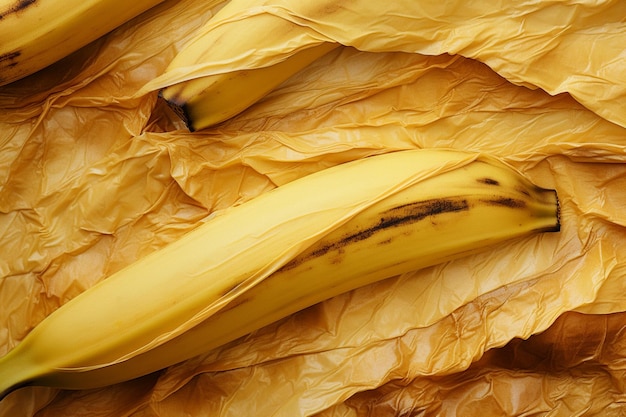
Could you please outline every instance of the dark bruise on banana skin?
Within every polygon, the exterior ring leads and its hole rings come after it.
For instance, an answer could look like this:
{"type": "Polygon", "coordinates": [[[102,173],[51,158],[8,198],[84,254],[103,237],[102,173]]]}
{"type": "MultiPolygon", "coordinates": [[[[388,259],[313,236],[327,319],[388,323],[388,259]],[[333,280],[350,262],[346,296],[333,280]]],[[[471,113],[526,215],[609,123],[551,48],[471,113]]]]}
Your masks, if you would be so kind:
{"type": "Polygon", "coordinates": [[[480,178],[476,181],[482,184],[498,186],[500,185],[499,181],[496,180],[492,178],[487,177],[483,178],[480,178]]]}
{"type": "Polygon", "coordinates": [[[522,208],[526,207],[526,203],[524,200],[512,198],[504,197],[497,197],[499,198],[487,199],[481,199],[480,201],[490,205],[506,207],[515,209],[522,208]]]}
{"type": "Polygon", "coordinates": [[[18,62],[14,60],[22,54],[18,51],[13,51],[15,52],[11,52],[0,55],[0,66],[9,67],[15,66],[18,62]]]}
{"type": "Polygon", "coordinates": [[[462,198],[458,199],[446,198],[422,201],[401,205],[388,210],[382,214],[377,223],[367,228],[345,236],[338,240],[323,245],[294,259],[282,267],[281,271],[289,270],[310,259],[318,257],[335,250],[340,251],[345,247],[353,243],[367,239],[374,235],[379,231],[417,222],[429,217],[445,213],[459,212],[470,209],[470,204],[466,199],[462,198]]]}
{"type": "MultiPolygon", "coordinates": [[[[511,201],[514,199],[506,198],[497,198],[499,199],[485,200],[481,200],[484,202],[495,205],[512,207],[513,208],[523,207],[526,204],[519,205],[520,202],[523,203],[523,201],[511,201]]],[[[501,185],[499,181],[495,179],[488,177],[478,178],[476,181],[481,184],[499,187],[501,185]]],[[[529,196],[529,193],[522,188],[521,186],[518,190],[524,194],[529,196]]]]}
{"type": "Polygon", "coordinates": [[[18,51],[14,52],[6,53],[0,55],[0,85],[4,84],[7,80],[2,75],[2,69],[10,69],[16,66],[18,63],[17,59],[22,54],[18,51]]]}
{"type": "MultiPolygon", "coordinates": [[[[476,180],[479,183],[487,185],[499,186],[501,185],[499,181],[495,179],[488,177],[483,177],[485,178],[480,178],[476,180]]],[[[516,186],[515,190],[528,197],[532,196],[531,195],[530,193],[525,187],[521,186],[516,186]]]]}
{"type": "MultiPolygon", "coordinates": [[[[37,0],[18,0],[6,10],[0,10],[0,22],[4,19],[13,14],[17,14],[30,6],[36,4],[37,0]]],[[[15,67],[18,63],[17,59],[21,56],[21,51],[17,50],[6,53],[0,55],[0,69],[3,68],[7,69],[10,68],[15,67]]],[[[0,76],[0,83],[4,83],[5,79],[0,76]]]]}
{"type": "Polygon", "coordinates": [[[0,20],[1,20],[12,14],[16,14],[37,2],[37,0],[18,0],[11,6],[6,10],[0,12],[0,20]]]}

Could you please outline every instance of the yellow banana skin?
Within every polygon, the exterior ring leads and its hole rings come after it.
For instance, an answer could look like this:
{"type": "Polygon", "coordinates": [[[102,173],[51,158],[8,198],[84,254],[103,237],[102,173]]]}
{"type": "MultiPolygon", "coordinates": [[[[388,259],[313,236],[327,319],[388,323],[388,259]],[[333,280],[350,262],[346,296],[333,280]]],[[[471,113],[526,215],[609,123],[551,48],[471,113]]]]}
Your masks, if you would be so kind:
{"type": "MultiPolygon", "coordinates": [[[[231,0],[219,10],[177,54],[169,64],[163,76],[165,87],[160,90],[160,95],[182,119],[191,131],[199,130],[216,125],[233,117],[251,106],[293,75],[332,50],[339,46],[304,26],[282,19],[271,12],[272,2],[243,0],[231,0]],[[233,62],[246,62],[246,68],[237,67],[233,62]]],[[[325,2],[307,2],[305,7],[315,10],[325,8],[325,2]]]]}
{"type": "Polygon", "coordinates": [[[182,120],[190,131],[200,130],[218,124],[235,116],[251,106],[269,93],[290,77],[327,53],[338,47],[336,43],[323,43],[300,51],[278,63],[267,67],[236,71],[196,78],[167,87],[161,90],[159,94],[182,120]]]}
{"type": "Polygon", "coordinates": [[[32,74],[50,65],[109,32],[134,17],[163,1],[164,0],[140,0],[131,2],[118,0],[0,0],[0,86],[8,84],[32,74]]]}
{"type": "Polygon", "coordinates": [[[213,126],[234,117],[264,97],[290,77],[324,55],[338,47],[337,44],[326,42],[298,52],[281,62],[267,67],[236,71],[220,74],[197,78],[164,88],[159,94],[182,120],[191,132],[213,126]]]}
{"type": "Polygon", "coordinates": [[[512,168],[487,155],[449,150],[408,150],[379,155],[333,167],[288,183],[212,218],[175,243],[132,264],[73,299],[42,321],[22,342],[0,360],[0,392],[5,394],[25,384],[74,389],[94,388],[135,378],[206,352],[311,305],[363,285],[463,256],[507,240],[542,232],[560,230],[557,192],[536,187],[512,168]]]}

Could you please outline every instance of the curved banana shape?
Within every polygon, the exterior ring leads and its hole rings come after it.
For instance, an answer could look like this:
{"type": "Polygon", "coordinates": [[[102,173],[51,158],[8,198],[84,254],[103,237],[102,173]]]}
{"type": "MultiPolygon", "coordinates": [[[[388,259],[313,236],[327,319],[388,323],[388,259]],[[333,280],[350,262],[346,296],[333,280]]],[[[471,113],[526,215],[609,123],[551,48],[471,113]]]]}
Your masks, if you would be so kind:
{"type": "Polygon", "coordinates": [[[32,74],[50,65],[109,32],[134,17],[163,1],[164,0],[141,0],[132,2],[116,0],[0,0],[0,87],[32,74]]]}
{"type": "Polygon", "coordinates": [[[333,49],[337,48],[339,44],[329,43],[324,43],[302,50],[275,65],[247,70],[241,70],[196,78],[167,87],[161,90],[159,94],[185,123],[188,129],[192,132],[218,124],[235,116],[251,106],[269,93],[290,77],[333,49]]]}
{"type": "Polygon", "coordinates": [[[212,218],[176,242],[128,266],[73,299],[42,321],[21,343],[0,360],[0,392],[6,393],[26,383],[73,389],[96,387],[131,379],[193,357],[330,297],[383,279],[459,257],[514,238],[540,232],[560,230],[556,191],[538,188],[512,168],[487,155],[448,150],[409,150],[374,156],[326,169],[286,184],[212,218]]]}
{"type": "MultiPolygon", "coordinates": [[[[203,129],[220,123],[238,114],[255,103],[293,75],[317,59],[339,46],[339,44],[317,39],[307,28],[283,19],[265,11],[262,7],[247,0],[231,0],[211,18],[171,61],[164,75],[168,86],[160,90],[160,95],[182,119],[191,131],[203,129]],[[273,65],[260,65],[244,70],[229,69],[228,64],[233,58],[247,57],[253,65],[262,56],[264,61],[269,55],[275,58],[273,65]],[[304,38],[303,46],[290,51],[290,45],[304,38]],[[267,45],[284,45],[284,50],[278,51],[270,50],[267,45]],[[272,39],[266,44],[265,39],[272,39]]],[[[316,2],[311,2],[309,7],[315,8],[320,7],[316,2]]]]}

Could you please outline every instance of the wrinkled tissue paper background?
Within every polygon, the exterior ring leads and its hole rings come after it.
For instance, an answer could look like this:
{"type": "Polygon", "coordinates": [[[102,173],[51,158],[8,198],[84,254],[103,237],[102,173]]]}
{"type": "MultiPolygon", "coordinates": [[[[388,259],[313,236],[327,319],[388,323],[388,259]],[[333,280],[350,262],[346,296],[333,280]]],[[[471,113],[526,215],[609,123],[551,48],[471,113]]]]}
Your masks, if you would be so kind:
{"type": "MultiPolygon", "coordinates": [[[[448,147],[491,153],[514,165],[538,185],[558,190],[562,208],[562,232],[520,239],[493,250],[365,287],[312,307],[206,355],[134,381],[88,392],[29,387],[19,390],[0,403],[1,417],[114,416],[151,417],[214,416],[481,416],[485,415],[616,416],[625,414],[626,326],[626,163],[626,1],[503,2],[427,1],[333,1],[334,7],[311,12],[311,2],[263,1],[242,20],[252,26],[257,15],[267,13],[302,24],[302,44],[333,40],[343,45],[296,75],[252,108],[218,127],[190,134],[157,97],[157,87],[177,80],[164,69],[176,53],[225,2],[184,0],[165,2],[40,73],[0,89],[0,356],[12,348],[44,317],[76,295],[126,265],[180,237],[212,214],[316,170],[373,154],[409,148],[448,147]]],[[[196,69],[204,74],[269,64],[272,57],[228,57],[228,50],[215,50],[212,59],[221,64],[196,69]]],[[[269,36],[259,45],[276,56],[287,52],[269,36]]]]}

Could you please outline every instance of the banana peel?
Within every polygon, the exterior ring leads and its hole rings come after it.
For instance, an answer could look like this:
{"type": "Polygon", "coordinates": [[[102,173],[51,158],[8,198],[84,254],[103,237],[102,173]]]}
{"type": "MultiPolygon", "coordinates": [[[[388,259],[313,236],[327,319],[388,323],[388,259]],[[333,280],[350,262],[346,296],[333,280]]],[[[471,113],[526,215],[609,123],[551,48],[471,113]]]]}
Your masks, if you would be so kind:
{"type": "Polygon", "coordinates": [[[197,60],[172,68],[150,82],[150,88],[163,87],[198,77],[267,66],[278,63],[302,48],[324,42],[334,42],[372,52],[407,52],[429,55],[452,54],[472,58],[484,63],[512,83],[541,89],[553,95],[567,93],[604,118],[622,126],[626,124],[620,104],[626,96],[622,51],[626,40],[623,17],[626,12],[626,4],[617,0],[609,0],[580,5],[535,3],[503,6],[494,10],[493,4],[468,5],[459,1],[426,4],[405,0],[383,5],[365,0],[350,1],[320,0],[313,2],[295,2],[291,0],[233,0],[225,10],[198,30],[197,40],[211,32],[213,38],[235,36],[249,26],[267,26],[267,18],[299,26],[300,30],[287,41],[281,36],[262,37],[254,50],[238,51],[214,46],[205,52],[207,60],[203,62],[197,60]]]}
{"type": "MultiPolygon", "coordinates": [[[[504,159],[542,187],[558,189],[561,205],[561,233],[519,242],[352,291],[270,325],[245,338],[154,375],[98,390],[73,392],[30,387],[17,391],[0,402],[0,416],[175,415],[285,415],[356,416],[422,413],[427,415],[513,415],[551,412],[553,416],[600,411],[607,416],[623,414],[624,334],[626,304],[624,206],[626,115],[620,105],[624,78],[615,76],[616,42],[624,34],[619,2],[593,3],[558,14],[551,4],[539,2],[521,12],[512,24],[508,11],[491,10],[475,21],[432,9],[429,30],[395,32],[391,39],[369,20],[366,27],[353,18],[336,25],[330,19],[306,20],[293,9],[279,9],[345,45],[305,69],[251,108],[217,128],[190,133],[150,87],[168,80],[164,69],[180,47],[224,4],[220,2],[170,1],[61,62],[29,78],[0,88],[0,275],[0,354],[4,354],[46,315],[92,285],[139,258],[167,244],[221,211],[304,175],[343,162],[400,149],[447,147],[487,152],[504,159]],[[564,57],[576,50],[571,40],[595,54],[585,56],[585,64],[564,57]]],[[[243,59],[227,64],[234,69],[255,64],[243,59]]]]}

